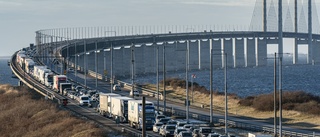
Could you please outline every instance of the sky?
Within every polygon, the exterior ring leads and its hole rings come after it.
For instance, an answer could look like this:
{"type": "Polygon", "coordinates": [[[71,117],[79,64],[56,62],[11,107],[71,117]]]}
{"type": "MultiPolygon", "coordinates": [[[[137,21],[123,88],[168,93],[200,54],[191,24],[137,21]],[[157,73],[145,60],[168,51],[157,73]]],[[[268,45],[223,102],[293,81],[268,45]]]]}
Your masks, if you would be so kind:
{"type": "Polygon", "coordinates": [[[249,26],[250,24],[255,3],[255,0],[0,0],[0,37],[1,45],[0,56],[11,56],[14,52],[35,42],[35,31],[43,29],[59,28],[82,27],[109,26],[146,26],[175,25],[213,25],[249,26]]]}

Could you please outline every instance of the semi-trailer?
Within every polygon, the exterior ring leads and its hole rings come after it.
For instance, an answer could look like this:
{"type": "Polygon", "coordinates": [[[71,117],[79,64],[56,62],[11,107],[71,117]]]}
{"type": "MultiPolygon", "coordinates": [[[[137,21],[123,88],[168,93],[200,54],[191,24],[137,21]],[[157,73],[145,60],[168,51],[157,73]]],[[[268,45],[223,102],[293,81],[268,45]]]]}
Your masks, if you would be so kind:
{"type": "Polygon", "coordinates": [[[45,76],[45,80],[44,84],[48,87],[52,88],[53,83],[53,79],[54,73],[52,72],[48,73],[46,73],[45,76]]]}
{"type": "MultiPolygon", "coordinates": [[[[142,128],[143,122],[142,124],[143,118],[142,111],[143,109],[142,104],[142,100],[129,100],[128,103],[128,122],[131,127],[135,127],[137,129],[142,129],[142,128]]],[[[146,101],[145,104],[146,125],[146,129],[152,129],[155,122],[155,112],[154,105],[152,102],[148,101],[146,101]]]]}
{"type": "Polygon", "coordinates": [[[100,114],[108,117],[111,117],[111,105],[112,107],[111,97],[120,97],[121,95],[113,93],[100,93],[99,96],[99,107],[98,109],[100,114]]]}
{"type": "Polygon", "coordinates": [[[129,100],[133,100],[135,99],[128,97],[124,97],[124,96],[122,97],[111,97],[111,103],[112,101],[111,110],[111,115],[114,120],[119,120],[119,122],[127,122],[128,120],[128,102],[129,100]]]}
{"type": "Polygon", "coordinates": [[[25,71],[30,74],[31,72],[32,74],[33,70],[35,63],[32,59],[28,58],[26,58],[25,61],[25,71]]]}
{"type": "Polygon", "coordinates": [[[33,71],[33,75],[36,80],[40,81],[40,69],[45,69],[48,67],[46,66],[40,66],[36,65],[35,67],[34,65],[33,71]]]}
{"type": "Polygon", "coordinates": [[[60,92],[59,90],[61,82],[62,83],[67,83],[67,76],[63,75],[55,75],[53,78],[53,90],[57,90],[55,91],[60,92]]]}
{"type": "Polygon", "coordinates": [[[50,69],[45,68],[41,68],[37,71],[39,71],[39,81],[43,84],[45,84],[45,74],[48,73],[52,73],[50,69]]]}

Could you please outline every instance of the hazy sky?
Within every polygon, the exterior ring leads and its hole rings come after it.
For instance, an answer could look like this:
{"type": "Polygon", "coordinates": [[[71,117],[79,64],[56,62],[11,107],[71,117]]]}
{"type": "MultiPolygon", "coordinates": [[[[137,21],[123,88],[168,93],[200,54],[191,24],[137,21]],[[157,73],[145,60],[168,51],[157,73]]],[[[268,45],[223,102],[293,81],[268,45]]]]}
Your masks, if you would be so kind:
{"type": "Polygon", "coordinates": [[[112,26],[133,26],[156,25],[220,25],[243,26],[249,26],[251,20],[253,9],[255,4],[255,0],[0,0],[0,35],[1,45],[0,56],[9,56],[21,48],[27,46],[35,41],[35,31],[42,29],[76,27],[112,26]]]}

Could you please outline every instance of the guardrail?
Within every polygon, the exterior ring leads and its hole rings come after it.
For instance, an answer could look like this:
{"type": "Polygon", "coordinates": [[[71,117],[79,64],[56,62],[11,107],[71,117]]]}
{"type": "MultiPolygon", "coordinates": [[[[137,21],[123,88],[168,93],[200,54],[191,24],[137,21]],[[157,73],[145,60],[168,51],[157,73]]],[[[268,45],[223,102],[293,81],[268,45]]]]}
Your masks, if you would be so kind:
{"type": "Polygon", "coordinates": [[[62,104],[63,99],[65,99],[66,98],[55,93],[50,90],[46,89],[48,88],[43,85],[41,85],[33,84],[37,82],[36,80],[30,78],[31,76],[20,68],[16,67],[15,60],[17,51],[11,58],[10,66],[12,71],[20,80],[21,81],[25,84],[30,88],[34,90],[47,98],[52,100],[56,99],[58,103],[58,104],[62,104]],[[23,72],[22,74],[20,73],[23,72]]]}

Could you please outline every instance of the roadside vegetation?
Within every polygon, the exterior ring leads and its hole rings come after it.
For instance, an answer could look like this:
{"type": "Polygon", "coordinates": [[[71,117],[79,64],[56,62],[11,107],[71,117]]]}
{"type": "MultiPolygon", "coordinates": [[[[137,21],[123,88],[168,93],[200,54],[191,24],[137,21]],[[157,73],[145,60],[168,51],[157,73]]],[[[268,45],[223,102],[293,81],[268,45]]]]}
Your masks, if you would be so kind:
{"type": "MultiPolygon", "coordinates": [[[[293,92],[286,91],[288,92],[283,92],[282,105],[282,109],[287,110],[292,110],[308,114],[320,115],[320,97],[315,96],[311,94],[303,92],[304,91],[291,91],[293,92]]],[[[272,94],[262,94],[264,95],[254,96],[256,97],[250,96],[240,100],[239,103],[240,105],[253,107],[257,110],[262,111],[273,111],[274,107],[273,105],[273,101],[274,95],[272,94]]],[[[279,100],[279,96],[277,96],[277,101],[279,100]]],[[[279,106],[278,103],[277,106],[279,106]]]]}
{"type": "Polygon", "coordinates": [[[67,111],[59,109],[57,105],[46,100],[40,95],[34,92],[29,92],[28,89],[21,87],[13,87],[9,85],[0,85],[0,132],[1,136],[30,136],[34,137],[41,136],[56,136],[63,137],[72,136],[76,137],[99,136],[104,136],[104,131],[92,123],[88,121],[77,118],[67,111]]]}
{"type": "MultiPolygon", "coordinates": [[[[320,129],[320,98],[316,96],[300,91],[283,92],[283,119],[284,117],[283,125],[290,125],[308,129],[311,128],[320,129]]],[[[273,93],[256,96],[252,97],[240,98],[235,94],[228,94],[228,114],[235,116],[241,116],[253,118],[262,119],[272,122],[274,114],[273,109],[273,93]]],[[[165,80],[166,85],[166,89],[167,99],[171,99],[183,103],[185,99],[186,94],[185,92],[186,84],[185,80],[174,78],[165,80]]],[[[193,82],[194,90],[194,102],[192,102],[191,82],[189,82],[189,97],[190,101],[193,106],[203,107],[209,110],[210,104],[210,91],[203,86],[193,82]]],[[[213,112],[225,112],[224,108],[225,102],[224,92],[213,91],[213,112]]],[[[147,84],[143,87],[149,88],[155,90],[155,85],[147,84]]],[[[162,87],[163,81],[160,81],[160,92],[163,91],[162,87]]],[[[279,100],[277,97],[277,101],[279,100]]]]}

